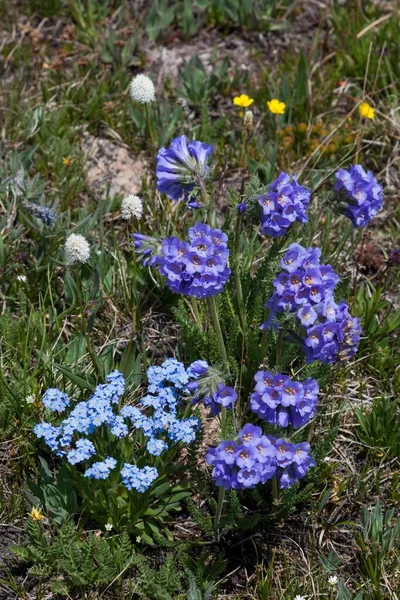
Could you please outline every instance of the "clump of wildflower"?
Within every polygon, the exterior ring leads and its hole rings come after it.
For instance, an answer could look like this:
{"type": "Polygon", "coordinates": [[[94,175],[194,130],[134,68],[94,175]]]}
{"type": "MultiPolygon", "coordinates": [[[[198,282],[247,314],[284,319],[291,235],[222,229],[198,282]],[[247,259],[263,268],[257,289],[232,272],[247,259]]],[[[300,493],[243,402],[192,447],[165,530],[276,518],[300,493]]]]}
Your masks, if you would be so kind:
{"type": "Polygon", "coordinates": [[[346,302],[335,303],[334,290],[339,280],[338,276],[330,265],[324,265],[319,262],[321,251],[317,249],[306,249],[300,245],[293,243],[280,262],[283,270],[273,282],[275,291],[265,306],[271,310],[268,320],[262,325],[262,329],[268,329],[278,312],[295,313],[298,320],[306,331],[304,347],[308,361],[319,360],[326,363],[332,363],[339,359],[347,359],[356,354],[361,333],[359,319],[351,317],[346,302]]]}
{"type": "Polygon", "coordinates": [[[204,184],[209,175],[210,168],[207,163],[214,149],[212,146],[198,141],[194,141],[188,142],[186,136],[182,135],[172,140],[168,148],[162,147],[157,154],[156,176],[157,180],[157,188],[160,193],[164,193],[172,200],[177,201],[182,198],[186,201],[191,208],[199,208],[199,203],[192,197],[194,188],[204,184]]]}
{"type": "Polygon", "coordinates": [[[269,371],[257,371],[254,378],[256,383],[254,392],[250,395],[251,410],[262,419],[274,425],[285,427],[291,425],[296,428],[308,423],[315,414],[318,399],[319,387],[316,380],[309,378],[302,382],[295,382],[285,375],[278,373],[274,375],[269,371]]]}
{"type": "MultiPolygon", "coordinates": [[[[168,288],[177,293],[200,298],[214,296],[222,291],[230,275],[231,271],[228,265],[229,250],[227,244],[228,237],[219,229],[212,229],[208,225],[197,223],[189,231],[189,242],[182,241],[175,237],[165,238],[162,244],[160,255],[153,259],[153,265],[157,265],[160,273],[165,277],[168,288]]],[[[134,241],[138,240],[137,245],[142,252],[146,249],[145,239],[140,239],[136,236],[134,241]]],[[[146,257],[150,258],[152,252],[149,252],[146,257]]]]}
{"type": "Polygon", "coordinates": [[[24,201],[22,204],[23,208],[30,214],[38,219],[42,221],[43,224],[49,227],[53,227],[55,223],[56,217],[56,212],[49,207],[42,205],[37,204],[33,202],[24,201]]]}
{"type": "Polygon", "coordinates": [[[140,74],[134,77],[130,85],[130,94],[133,100],[139,103],[144,104],[152,103],[155,99],[155,88],[153,83],[151,79],[147,76],[143,74],[140,74]]]}
{"type": "Polygon", "coordinates": [[[151,485],[158,476],[158,472],[156,468],[147,466],[141,469],[134,465],[127,463],[125,463],[121,471],[122,482],[128,490],[134,489],[143,494],[151,485]]]}
{"type": "Polygon", "coordinates": [[[360,116],[366,118],[370,119],[374,119],[375,115],[375,110],[369,103],[365,102],[364,102],[360,104],[359,108],[359,112],[360,116]]]}
{"type": "Polygon", "coordinates": [[[281,172],[277,179],[270,184],[268,192],[257,200],[263,210],[261,219],[262,227],[262,234],[274,237],[279,237],[285,234],[290,226],[294,221],[307,222],[307,208],[310,201],[311,191],[307,188],[298,184],[296,176],[293,176],[291,182],[288,174],[281,172]]]}
{"type": "Polygon", "coordinates": [[[100,479],[107,479],[109,475],[111,470],[112,470],[116,467],[117,463],[115,459],[111,457],[107,457],[104,461],[96,462],[92,464],[92,466],[85,471],[84,476],[89,478],[100,479]]]}
{"type": "Polygon", "coordinates": [[[89,260],[90,254],[90,248],[89,244],[83,235],[79,234],[70,234],[66,240],[65,245],[65,252],[67,260],[72,264],[79,263],[83,264],[89,260]]]}
{"type": "Polygon", "coordinates": [[[42,401],[45,407],[49,409],[54,412],[63,412],[70,403],[69,397],[63,392],[56,388],[49,388],[45,393],[42,401]]]}
{"type": "Polygon", "coordinates": [[[124,220],[130,220],[133,218],[141,219],[143,212],[143,207],[142,200],[137,196],[133,194],[130,194],[122,200],[121,207],[121,215],[124,220]]]}
{"type": "Polygon", "coordinates": [[[206,455],[205,459],[207,463],[213,467],[212,475],[217,485],[226,489],[247,489],[256,487],[259,483],[264,484],[275,475],[282,489],[288,488],[302,478],[315,463],[309,452],[310,447],[308,443],[293,444],[282,439],[277,439],[273,436],[264,436],[261,428],[247,423],[239,433],[239,438],[238,442],[231,440],[222,442],[215,448],[211,448],[206,455]]]}
{"type": "Polygon", "coordinates": [[[273,99],[269,101],[267,101],[268,110],[269,109],[271,113],[283,115],[285,113],[286,105],[285,103],[280,101],[277,99],[273,99]]]}
{"type": "MultiPolygon", "coordinates": [[[[147,440],[146,450],[150,456],[159,456],[170,447],[170,442],[190,444],[195,440],[200,426],[199,419],[194,417],[182,418],[178,413],[180,401],[191,393],[188,388],[189,382],[196,377],[193,372],[175,359],[168,359],[160,366],[150,367],[147,372],[148,384],[147,393],[141,398],[136,406],[125,405],[120,408],[120,400],[125,390],[125,382],[122,374],[118,371],[111,372],[107,377],[107,383],[98,385],[87,401],[78,402],[58,427],[45,422],[35,425],[34,432],[38,438],[43,439],[48,446],[60,456],[66,456],[68,462],[72,465],[89,462],[96,455],[96,431],[100,428],[116,438],[126,438],[129,433],[128,421],[136,431],[141,431],[147,440]]],[[[157,475],[155,470],[150,466],[140,469],[134,465],[125,465],[121,472],[122,481],[128,488],[141,492],[145,491],[157,475]]],[[[85,468],[85,477],[93,479],[107,479],[111,471],[116,468],[117,462],[111,455],[104,460],[95,462],[85,468]]],[[[47,406],[54,410],[65,409],[69,404],[69,398],[58,390],[51,389],[46,392],[43,399],[47,406]]]]}
{"type": "Polygon", "coordinates": [[[244,108],[248,108],[250,105],[254,103],[254,99],[250,98],[247,94],[242,94],[239,96],[237,96],[233,98],[233,103],[237,106],[244,108]]]}
{"type": "Polygon", "coordinates": [[[344,169],[340,169],[335,175],[337,180],[334,189],[338,193],[337,198],[339,202],[339,210],[352,221],[354,227],[365,227],[376,214],[382,209],[383,203],[383,194],[382,186],[379,184],[371,171],[366,172],[361,165],[351,165],[348,170],[344,169]]]}

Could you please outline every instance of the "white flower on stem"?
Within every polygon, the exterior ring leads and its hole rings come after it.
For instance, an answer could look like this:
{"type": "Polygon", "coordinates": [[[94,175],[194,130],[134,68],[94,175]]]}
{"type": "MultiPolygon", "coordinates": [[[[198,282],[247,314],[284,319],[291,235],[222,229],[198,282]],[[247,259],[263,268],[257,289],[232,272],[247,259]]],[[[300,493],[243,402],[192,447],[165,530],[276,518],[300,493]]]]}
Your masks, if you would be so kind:
{"type": "Polygon", "coordinates": [[[145,104],[149,103],[155,100],[155,88],[153,83],[151,79],[147,76],[143,74],[140,74],[134,77],[130,85],[130,93],[133,100],[140,103],[145,104]]]}
{"type": "Polygon", "coordinates": [[[35,402],[35,398],[33,394],[28,395],[25,399],[25,402],[28,404],[33,404],[35,402]]]}
{"type": "Polygon", "coordinates": [[[333,575],[328,578],[328,584],[333,587],[337,585],[339,581],[338,577],[335,575],[333,575]]]}
{"type": "Polygon", "coordinates": [[[108,533],[109,532],[113,529],[113,525],[110,523],[106,523],[105,525],[105,529],[108,533]]]}
{"type": "Polygon", "coordinates": [[[253,122],[254,116],[252,111],[250,110],[246,110],[244,114],[243,121],[243,122],[245,129],[250,130],[251,130],[253,126],[253,122]]]}
{"type": "Polygon", "coordinates": [[[72,264],[77,263],[83,263],[87,262],[90,256],[90,246],[86,239],[83,235],[79,234],[70,234],[65,243],[65,252],[67,260],[72,264]]]}
{"type": "Polygon", "coordinates": [[[305,596],[297,595],[294,598],[294,600],[306,600],[306,597],[305,596]]]}
{"type": "Polygon", "coordinates": [[[22,282],[26,282],[27,277],[24,275],[18,275],[16,279],[18,280],[16,281],[22,282]]]}
{"type": "Polygon", "coordinates": [[[143,212],[143,207],[142,200],[138,196],[131,194],[124,198],[121,204],[121,215],[124,220],[129,220],[134,217],[138,219],[142,218],[143,212]]]}

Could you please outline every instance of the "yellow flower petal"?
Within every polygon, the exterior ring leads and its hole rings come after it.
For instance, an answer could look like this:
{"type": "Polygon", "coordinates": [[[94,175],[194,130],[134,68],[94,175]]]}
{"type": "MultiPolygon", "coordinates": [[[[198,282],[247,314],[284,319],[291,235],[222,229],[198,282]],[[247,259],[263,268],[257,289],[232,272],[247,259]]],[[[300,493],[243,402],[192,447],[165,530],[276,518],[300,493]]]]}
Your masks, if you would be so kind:
{"type": "Polygon", "coordinates": [[[267,105],[271,113],[276,114],[284,114],[286,106],[284,102],[279,101],[278,99],[273,99],[269,101],[267,101],[267,105]]]}
{"type": "Polygon", "coordinates": [[[366,102],[363,102],[359,107],[359,112],[360,116],[366,118],[370,119],[374,119],[375,115],[375,109],[370,105],[366,102]]]}
{"type": "Polygon", "coordinates": [[[255,100],[251,98],[246,94],[242,94],[241,96],[237,96],[233,98],[233,103],[237,106],[245,108],[249,107],[254,101],[255,100]]]}
{"type": "Polygon", "coordinates": [[[44,518],[41,512],[37,508],[33,507],[30,513],[31,518],[36,521],[40,521],[44,518]]]}

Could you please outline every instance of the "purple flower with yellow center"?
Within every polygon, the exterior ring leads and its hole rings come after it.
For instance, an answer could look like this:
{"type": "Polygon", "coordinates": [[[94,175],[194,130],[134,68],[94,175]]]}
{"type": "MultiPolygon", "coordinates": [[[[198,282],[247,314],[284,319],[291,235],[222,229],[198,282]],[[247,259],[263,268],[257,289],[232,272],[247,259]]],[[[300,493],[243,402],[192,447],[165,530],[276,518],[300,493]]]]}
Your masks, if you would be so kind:
{"type": "Polygon", "coordinates": [[[255,426],[249,423],[244,426],[239,434],[239,438],[244,446],[256,446],[259,442],[262,435],[262,431],[261,427],[255,426]]]}
{"type": "MultiPolygon", "coordinates": [[[[292,244],[281,260],[281,265],[284,270],[273,281],[275,291],[265,306],[269,309],[268,319],[262,324],[261,329],[266,329],[276,322],[277,314],[283,311],[295,313],[301,325],[306,331],[304,342],[304,347],[308,361],[317,360],[328,363],[347,359],[354,355],[357,350],[361,332],[358,320],[352,318],[345,303],[336,304],[334,297],[334,291],[339,278],[331,266],[320,264],[320,250],[311,248],[307,250],[298,244],[292,244]]],[[[259,407],[261,411],[265,417],[264,411],[259,407]]],[[[254,397],[254,404],[258,399],[254,397]]]]}
{"type": "Polygon", "coordinates": [[[262,225],[262,234],[274,237],[280,237],[285,234],[290,226],[294,221],[307,222],[307,209],[310,199],[311,191],[298,183],[295,175],[291,180],[288,174],[281,172],[277,179],[270,184],[267,194],[260,197],[258,201],[262,209],[261,223],[262,225]]]}
{"type": "Polygon", "coordinates": [[[256,452],[253,446],[246,447],[244,446],[240,446],[237,451],[236,456],[236,464],[241,468],[250,468],[254,465],[256,458],[256,452]]]}
{"type": "Polygon", "coordinates": [[[244,489],[249,488],[253,488],[261,481],[261,477],[263,469],[262,465],[260,463],[256,463],[249,467],[245,467],[241,469],[237,472],[237,481],[244,489]]]}
{"type": "Polygon", "coordinates": [[[164,193],[172,200],[177,201],[182,198],[187,201],[189,206],[193,208],[198,208],[199,204],[193,197],[191,193],[194,189],[202,185],[206,181],[209,176],[210,169],[208,162],[214,148],[207,144],[197,141],[188,142],[186,136],[182,135],[172,140],[168,148],[161,148],[157,155],[156,173],[157,183],[157,188],[160,193],[164,193]]]}
{"type": "Polygon", "coordinates": [[[352,221],[354,227],[365,227],[376,214],[382,209],[383,203],[383,190],[371,171],[366,172],[361,165],[351,165],[348,170],[340,169],[335,175],[337,181],[334,188],[337,193],[338,191],[339,210],[352,221]]]}
{"type": "Polygon", "coordinates": [[[273,375],[268,371],[259,371],[254,378],[256,383],[254,392],[250,397],[250,402],[251,410],[262,419],[274,425],[278,425],[281,427],[287,427],[291,424],[295,429],[305,424],[313,417],[315,413],[319,390],[317,382],[312,379],[308,379],[304,382],[297,382],[293,381],[287,376],[279,374],[273,375]]]}
{"type": "Polygon", "coordinates": [[[222,442],[215,448],[210,448],[205,457],[206,462],[213,467],[212,476],[217,486],[227,489],[248,489],[256,487],[260,483],[264,484],[276,474],[281,488],[285,488],[295,483],[304,476],[315,463],[309,453],[309,443],[292,444],[285,440],[263,435],[261,429],[251,424],[246,424],[239,434],[239,438],[242,442],[246,436],[251,444],[242,443],[239,447],[236,442],[232,440],[222,442]],[[256,440],[256,444],[251,443],[256,440]]]}
{"type": "Polygon", "coordinates": [[[225,233],[218,229],[213,230],[207,225],[196,223],[194,227],[189,229],[189,242],[179,240],[174,236],[167,238],[163,241],[157,264],[160,272],[166,279],[167,285],[172,291],[197,298],[202,298],[212,296],[221,292],[230,275],[228,264],[229,251],[227,245],[228,238],[225,233]]]}

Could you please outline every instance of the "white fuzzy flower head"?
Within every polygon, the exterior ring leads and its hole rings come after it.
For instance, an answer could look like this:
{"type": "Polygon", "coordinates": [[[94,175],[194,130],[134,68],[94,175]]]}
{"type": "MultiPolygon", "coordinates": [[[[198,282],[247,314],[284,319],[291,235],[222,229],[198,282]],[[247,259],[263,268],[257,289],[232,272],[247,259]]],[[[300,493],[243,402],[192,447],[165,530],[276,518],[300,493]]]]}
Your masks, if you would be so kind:
{"type": "Polygon", "coordinates": [[[84,263],[88,261],[90,254],[90,246],[85,237],[80,234],[70,234],[65,243],[65,252],[67,260],[72,264],[77,263],[84,263]]]}
{"type": "Polygon", "coordinates": [[[113,529],[113,525],[110,523],[106,523],[105,525],[105,529],[108,533],[109,532],[113,529]]]}
{"type": "Polygon", "coordinates": [[[305,597],[300,595],[296,595],[294,598],[294,600],[306,600],[306,598],[305,597]]]}
{"type": "Polygon", "coordinates": [[[254,116],[252,111],[250,110],[246,110],[244,114],[243,121],[243,122],[245,129],[250,130],[251,130],[253,126],[253,122],[254,116]]]}
{"type": "Polygon", "coordinates": [[[133,78],[130,87],[130,93],[133,100],[140,103],[145,104],[149,103],[155,100],[155,88],[153,83],[151,79],[147,76],[143,74],[140,74],[133,78]]]}
{"type": "Polygon", "coordinates": [[[123,219],[128,220],[134,217],[138,219],[142,218],[143,210],[143,205],[141,200],[138,196],[131,194],[124,198],[121,204],[121,215],[123,219]]]}
{"type": "Polygon", "coordinates": [[[335,575],[328,577],[328,584],[333,587],[333,586],[337,586],[337,585],[339,581],[338,577],[335,575]]]}

